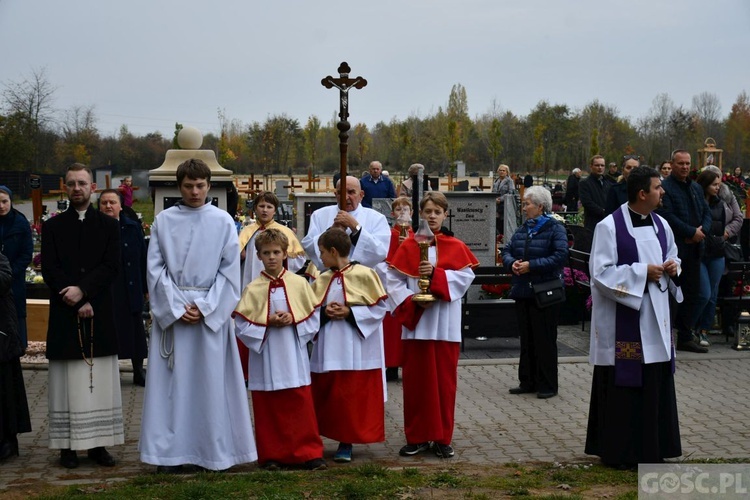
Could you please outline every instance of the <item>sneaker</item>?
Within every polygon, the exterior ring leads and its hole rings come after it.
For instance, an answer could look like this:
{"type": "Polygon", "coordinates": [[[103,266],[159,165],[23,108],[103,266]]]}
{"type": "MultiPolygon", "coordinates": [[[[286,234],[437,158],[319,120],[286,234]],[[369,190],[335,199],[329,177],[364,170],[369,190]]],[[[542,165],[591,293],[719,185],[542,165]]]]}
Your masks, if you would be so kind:
{"type": "Polygon", "coordinates": [[[281,464],[276,461],[270,460],[266,462],[261,466],[264,470],[269,471],[277,471],[281,469],[281,464]]]}
{"type": "Polygon", "coordinates": [[[453,457],[455,453],[453,448],[449,445],[437,443],[435,443],[434,447],[434,451],[437,456],[441,458],[449,458],[453,457]]]}
{"type": "Polygon", "coordinates": [[[325,460],[322,458],[317,458],[308,461],[304,463],[304,468],[308,470],[313,471],[326,470],[327,466],[325,460]]]}
{"type": "Polygon", "coordinates": [[[402,447],[399,452],[399,456],[412,456],[427,450],[431,447],[427,441],[423,443],[413,444],[408,444],[402,447]]]}
{"type": "Polygon", "coordinates": [[[353,445],[346,443],[340,443],[336,452],[334,456],[334,461],[340,463],[347,463],[352,461],[352,455],[353,445]]]}
{"type": "Polygon", "coordinates": [[[708,339],[708,337],[705,331],[701,331],[699,334],[699,345],[705,347],[707,347],[711,345],[708,339]]]}
{"type": "Polygon", "coordinates": [[[688,340],[690,341],[678,342],[676,345],[676,350],[681,351],[685,351],[699,353],[707,353],[708,349],[700,345],[693,340],[688,340]]]}

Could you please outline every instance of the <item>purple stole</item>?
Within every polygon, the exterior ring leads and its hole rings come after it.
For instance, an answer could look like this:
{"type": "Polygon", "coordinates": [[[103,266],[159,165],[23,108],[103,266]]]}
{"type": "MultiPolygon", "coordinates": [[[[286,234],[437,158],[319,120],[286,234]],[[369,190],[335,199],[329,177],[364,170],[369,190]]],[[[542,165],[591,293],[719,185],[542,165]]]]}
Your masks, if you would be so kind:
{"type": "MultiPolygon", "coordinates": [[[[642,368],[643,358],[639,311],[617,303],[616,306],[615,385],[621,387],[642,387],[642,368]]],[[[636,241],[628,231],[621,206],[613,213],[618,255],[617,265],[629,265],[639,261],[636,241]]],[[[652,214],[652,220],[658,230],[656,234],[662,250],[662,262],[666,261],[667,247],[666,233],[662,221],[652,214]]],[[[674,353],[672,353],[672,363],[674,372],[674,353]]]]}

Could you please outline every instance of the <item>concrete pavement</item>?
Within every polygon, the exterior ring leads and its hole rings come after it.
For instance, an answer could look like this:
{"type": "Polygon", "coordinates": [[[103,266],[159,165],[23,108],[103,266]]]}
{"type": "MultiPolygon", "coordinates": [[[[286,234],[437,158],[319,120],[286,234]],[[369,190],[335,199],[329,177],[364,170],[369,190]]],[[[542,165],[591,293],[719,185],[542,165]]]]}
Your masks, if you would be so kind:
{"type": "MultiPolygon", "coordinates": [[[[518,340],[514,339],[491,340],[486,343],[468,342],[460,363],[454,441],[456,454],[451,463],[491,465],[517,461],[595,462],[596,458],[583,454],[592,370],[585,358],[589,333],[578,326],[560,327],[559,396],[541,401],[533,395],[511,396],[507,389],[517,385],[518,340]]],[[[735,352],[718,336],[711,336],[713,345],[709,354],[678,353],[676,384],[684,458],[750,458],[750,405],[746,391],[750,384],[750,352],[735,352]]],[[[47,365],[26,366],[24,373],[34,432],[19,435],[20,455],[0,464],[0,491],[22,491],[24,484],[41,481],[57,484],[74,484],[116,480],[155,471],[154,467],[140,463],[137,450],[144,389],[132,385],[132,374],[124,371],[121,376],[126,443],[110,449],[119,463],[113,468],[97,467],[83,455],[79,469],[67,470],[58,465],[59,451],[47,449],[47,365]]],[[[376,462],[392,467],[442,466],[445,462],[428,453],[409,458],[399,457],[397,452],[405,442],[403,436],[402,388],[400,381],[388,383],[389,400],[386,404],[386,442],[355,446],[353,463],[376,462]]],[[[336,443],[325,441],[329,467],[340,467],[331,460],[336,443]]],[[[247,464],[231,469],[238,472],[254,470],[255,465],[247,464]]]]}

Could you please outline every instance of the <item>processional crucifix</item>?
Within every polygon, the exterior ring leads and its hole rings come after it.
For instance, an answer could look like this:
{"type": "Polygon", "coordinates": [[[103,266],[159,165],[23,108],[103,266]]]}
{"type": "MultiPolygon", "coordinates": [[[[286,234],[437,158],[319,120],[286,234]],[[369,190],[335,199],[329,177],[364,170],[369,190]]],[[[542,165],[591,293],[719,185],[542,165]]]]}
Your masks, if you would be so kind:
{"type": "Polygon", "coordinates": [[[348,132],[350,128],[348,108],[348,93],[351,88],[361,89],[367,85],[367,80],[359,76],[355,78],[349,78],[349,74],[351,69],[346,62],[342,62],[338,68],[339,78],[334,78],[331,76],[327,76],[321,80],[321,84],[329,89],[336,87],[340,92],[340,110],[339,114],[340,120],[336,126],[339,131],[340,145],[340,175],[339,206],[341,210],[346,210],[346,189],[347,167],[348,132]]]}

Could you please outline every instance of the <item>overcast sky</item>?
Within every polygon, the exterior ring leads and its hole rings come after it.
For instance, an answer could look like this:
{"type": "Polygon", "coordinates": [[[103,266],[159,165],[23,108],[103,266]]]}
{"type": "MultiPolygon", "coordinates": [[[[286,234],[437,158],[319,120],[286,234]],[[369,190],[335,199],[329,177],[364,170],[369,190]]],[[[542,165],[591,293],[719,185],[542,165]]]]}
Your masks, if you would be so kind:
{"type": "Polygon", "coordinates": [[[741,90],[750,91],[750,0],[381,0],[377,1],[299,0],[125,0],[0,0],[0,83],[23,80],[34,69],[46,68],[48,80],[56,87],[55,108],[94,105],[99,131],[112,136],[123,123],[138,136],[157,130],[170,137],[176,121],[213,133],[219,132],[218,108],[225,110],[226,117],[248,123],[284,112],[304,124],[313,113],[326,123],[338,109],[338,91],[325,89],[319,81],[327,75],[335,76],[340,61],[348,61],[353,75],[368,79],[368,87],[350,92],[350,121],[374,126],[379,121],[428,115],[445,106],[452,86],[458,82],[466,88],[471,116],[484,114],[495,100],[502,109],[524,116],[541,100],[578,109],[595,99],[617,107],[621,115],[635,119],[647,113],[656,94],[668,93],[676,103],[690,109],[693,95],[706,91],[719,95],[725,117],[741,90]]]}

